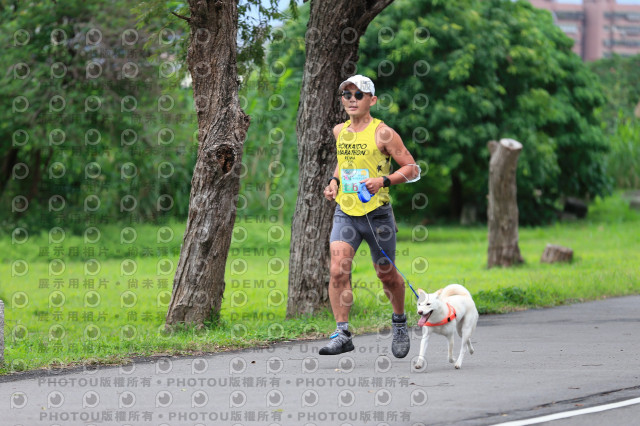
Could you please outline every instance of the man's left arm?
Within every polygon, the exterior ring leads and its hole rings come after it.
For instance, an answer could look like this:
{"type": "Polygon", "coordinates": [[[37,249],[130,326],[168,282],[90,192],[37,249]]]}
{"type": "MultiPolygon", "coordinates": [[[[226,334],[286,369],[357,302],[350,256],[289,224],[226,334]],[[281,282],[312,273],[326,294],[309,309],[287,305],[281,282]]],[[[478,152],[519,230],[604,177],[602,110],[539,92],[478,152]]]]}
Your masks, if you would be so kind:
{"type": "Polygon", "coordinates": [[[408,182],[418,178],[420,174],[420,170],[411,154],[406,148],[400,137],[393,129],[393,138],[387,150],[388,152],[400,167],[393,173],[388,176],[392,186],[393,185],[408,182]]]}
{"type": "MultiPolygon", "coordinates": [[[[406,148],[400,136],[392,129],[386,125],[376,133],[376,138],[384,153],[391,156],[400,167],[393,173],[387,176],[391,185],[394,185],[411,181],[419,177],[420,170],[411,154],[406,148]]],[[[383,186],[384,182],[383,177],[367,179],[366,184],[370,192],[375,194],[383,186]]]]}

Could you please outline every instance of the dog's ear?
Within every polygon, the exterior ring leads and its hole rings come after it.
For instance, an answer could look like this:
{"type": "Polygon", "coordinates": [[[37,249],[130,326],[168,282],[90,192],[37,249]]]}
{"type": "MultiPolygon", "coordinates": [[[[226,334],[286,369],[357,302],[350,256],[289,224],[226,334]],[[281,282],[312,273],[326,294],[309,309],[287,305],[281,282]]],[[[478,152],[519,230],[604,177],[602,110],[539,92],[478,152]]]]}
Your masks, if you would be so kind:
{"type": "Polygon", "coordinates": [[[425,293],[426,295],[426,293],[423,289],[419,288],[418,289],[418,293],[425,293]]]}
{"type": "Polygon", "coordinates": [[[442,287],[441,289],[437,290],[434,294],[435,294],[435,297],[439,299],[443,291],[442,287]]]}

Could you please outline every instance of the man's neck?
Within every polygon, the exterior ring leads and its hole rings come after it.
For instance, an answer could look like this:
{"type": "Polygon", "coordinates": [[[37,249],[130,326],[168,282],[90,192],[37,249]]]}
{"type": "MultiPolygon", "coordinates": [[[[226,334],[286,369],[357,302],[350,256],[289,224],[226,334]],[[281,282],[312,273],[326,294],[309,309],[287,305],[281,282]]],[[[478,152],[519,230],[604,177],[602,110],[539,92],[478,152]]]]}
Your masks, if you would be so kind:
{"type": "Polygon", "coordinates": [[[361,117],[350,116],[350,122],[351,120],[350,126],[353,130],[358,131],[362,130],[368,126],[374,118],[369,114],[365,114],[367,115],[359,116],[361,117]]]}

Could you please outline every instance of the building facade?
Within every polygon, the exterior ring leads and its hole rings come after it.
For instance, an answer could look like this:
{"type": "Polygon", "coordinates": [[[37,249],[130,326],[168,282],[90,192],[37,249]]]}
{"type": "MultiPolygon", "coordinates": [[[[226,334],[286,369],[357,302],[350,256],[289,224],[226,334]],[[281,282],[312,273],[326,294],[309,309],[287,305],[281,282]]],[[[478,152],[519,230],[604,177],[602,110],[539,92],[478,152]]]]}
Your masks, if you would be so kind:
{"type": "Polygon", "coordinates": [[[551,0],[529,0],[534,7],[549,10],[553,15],[555,24],[562,29],[564,33],[575,41],[573,50],[586,61],[591,61],[617,54],[624,56],[640,54],[640,4],[620,4],[613,0],[584,0],[580,2],[575,1],[570,3],[551,0]]]}

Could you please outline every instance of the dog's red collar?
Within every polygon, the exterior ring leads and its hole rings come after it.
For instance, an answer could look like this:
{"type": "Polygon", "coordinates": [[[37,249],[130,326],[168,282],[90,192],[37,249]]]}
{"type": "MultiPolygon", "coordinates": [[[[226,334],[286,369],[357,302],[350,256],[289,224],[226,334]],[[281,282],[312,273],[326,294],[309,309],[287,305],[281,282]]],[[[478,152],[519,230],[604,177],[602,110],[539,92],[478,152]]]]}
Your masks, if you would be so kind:
{"type": "Polygon", "coordinates": [[[433,323],[427,322],[423,325],[432,327],[435,326],[439,326],[444,325],[450,322],[454,319],[456,318],[456,312],[454,308],[448,303],[447,302],[448,310],[448,316],[444,319],[437,323],[433,323]]]}

